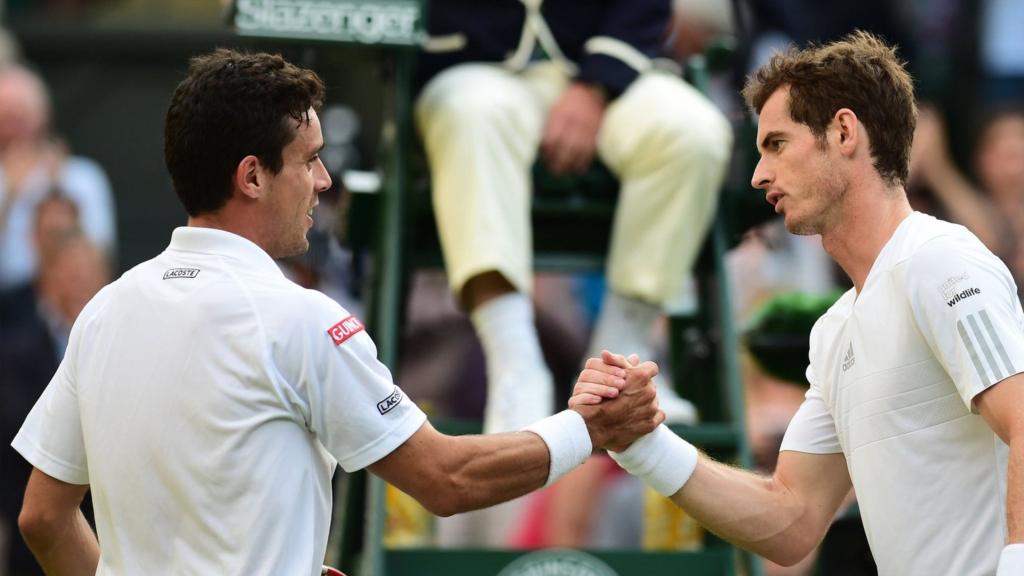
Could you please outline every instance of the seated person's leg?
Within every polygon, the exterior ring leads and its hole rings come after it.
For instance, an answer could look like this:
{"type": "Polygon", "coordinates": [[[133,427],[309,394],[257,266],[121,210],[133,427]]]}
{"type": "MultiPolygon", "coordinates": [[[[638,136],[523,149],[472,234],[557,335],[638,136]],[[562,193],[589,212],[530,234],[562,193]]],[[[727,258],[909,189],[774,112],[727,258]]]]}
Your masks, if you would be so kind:
{"type": "Polygon", "coordinates": [[[483,346],[487,364],[488,389],[484,432],[516,430],[552,413],[553,407],[553,384],[539,345],[530,297],[532,278],[530,214],[530,166],[534,160],[543,122],[543,111],[521,79],[495,65],[467,64],[448,69],[429,81],[417,103],[416,113],[431,169],[433,201],[449,282],[469,314],[483,346]]]}
{"type": "MultiPolygon", "coordinates": [[[[643,358],[651,356],[651,328],[661,313],[664,304],[679,297],[712,220],[732,141],[731,128],[725,118],[703,95],[677,77],[651,71],[638,78],[627,91],[609,106],[598,142],[599,155],[622,182],[613,230],[607,271],[609,288],[592,339],[589,354],[598,354],[603,347],[622,354],[637,353],[643,358]]],[[[671,386],[659,388],[662,406],[671,421],[683,422],[694,419],[692,406],[671,394],[671,386]]]]}

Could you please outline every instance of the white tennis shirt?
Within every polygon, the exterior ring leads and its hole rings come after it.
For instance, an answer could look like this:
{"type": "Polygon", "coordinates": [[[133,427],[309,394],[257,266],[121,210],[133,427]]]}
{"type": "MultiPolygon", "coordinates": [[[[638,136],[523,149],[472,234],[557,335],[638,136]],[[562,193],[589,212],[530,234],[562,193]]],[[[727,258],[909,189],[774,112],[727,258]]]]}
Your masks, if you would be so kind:
{"type": "Polygon", "coordinates": [[[1024,319],[1013,279],[1004,265],[964,228],[916,212],[904,220],[878,256],[859,295],[850,289],[816,324],[812,331],[808,377],[811,387],[787,432],[781,449],[811,453],[844,453],[871,548],[882,576],[994,575],[1005,536],[1005,485],[1008,450],[973,408],[973,397],[999,381],[1024,370],[1024,319]]]}
{"type": "Polygon", "coordinates": [[[326,548],[332,501],[331,477],[338,462],[346,471],[358,470],[382,458],[408,439],[425,421],[424,415],[393,382],[359,320],[324,295],[289,282],[264,250],[240,236],[213,229],[177,228],[165,253],[136,267],[102,290],[86,307],[73,328],[66,357],[12,444],[36,468],[67,483],[91,485],[101,554],[98,574],[319,574],[326,548]]]}

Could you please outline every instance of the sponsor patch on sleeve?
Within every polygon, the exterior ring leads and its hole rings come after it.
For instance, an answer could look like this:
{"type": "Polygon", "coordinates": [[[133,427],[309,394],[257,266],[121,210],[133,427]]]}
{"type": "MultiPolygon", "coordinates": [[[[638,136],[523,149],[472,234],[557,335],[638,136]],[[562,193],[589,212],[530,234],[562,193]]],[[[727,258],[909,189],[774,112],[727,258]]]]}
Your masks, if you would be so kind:
{"type": "Polygon", "coordinates": [[[364,325],[354,316],[351,315],[331,327],[327,331],[335,345],[340,345],[356,334],[364,330],[364,325]]]}
{"type": "Polygon", "coordinates": [[[393,392],[385,399],[377,403],[377,407],[380,414],[383,415],[395,408],[403,399],[403,395],[400,389],[396,385],[393,392]]]}

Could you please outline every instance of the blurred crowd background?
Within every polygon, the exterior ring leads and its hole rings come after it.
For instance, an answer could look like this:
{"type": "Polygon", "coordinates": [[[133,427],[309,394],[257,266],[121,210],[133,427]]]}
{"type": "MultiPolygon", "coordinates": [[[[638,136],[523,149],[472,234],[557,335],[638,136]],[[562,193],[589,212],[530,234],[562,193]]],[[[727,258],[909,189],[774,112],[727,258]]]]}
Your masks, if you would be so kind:
{"type": "MultiPolygon", "coordinates": [[[[85,302],[112,278],[163,249],[172,229],[186,222],[162,163],[162,124],[167,102],[191,55],[222,45],[278,51],[323,75],[328,85],[328,104],[322,116],[327,147],[323,156],[336,185],[320,199],[309,255],[280,264],[299,283],[322,290],[359,315],[369,296],[366,280],[373,254],[350,248],[338,233],[345,228],[348,186],[374,187],[373,174],[379,170],[384,92],[391,70],[373,55],[338,51],[326,43],[273,42],[237,37],[226,19],[227,2],[186,0],[8,0],[0,6],[0,294],[0,574],[38,574],[16,534],[15,521],[28,469],[8,444],[60,361],[70,328],[85,302]]],[[[856,28],[873,31],[898,45],[916,80],[921,111],[911,162],[910,196],[915,209],[966,225],[1005,261],[1021,286],[1024,276],[1024,33],[1024,3],[1019,0],[864,0],[835,3],[806,0],[677,0],[673,23],[666,33],[666,52],[679,62],[724,43],[732,48],[713,78],[712,96],[736,128],[735,150],[726,185],[750,192],[755,124],[736,94],[745,76],[777,49],[835,39],[856,28]]],[[[813,319],[847,283],[822,250],[817,237],[794,237],[756,201],[751,226],[727,257],[737,325],[750,335],[774,321],[813,319]]],[[[483,410],[485,367],[473,330],[450,296],[443,271],[429,269],[416,274],[405,309],[407,319],[396,380],[418,402],[434,415],[478,418],[483,410]]],[[[536,277],[536,318],[545,355],[558,383],[572,383],[595,315],[600,276],[545,273],[536,277]]],[[[756,341],[750,338],[743,359],[749,431],[759,467],[770,471],[784,427],[804,396],[802,372],[759,362],[756,341]]],[[[586,546],[601,541],[600,518],[591,518],[593,526],[569,528],[540,544],[586,546]]],[[[807,566],[797,567],[785,573],[806,574],[807,566]]]]}

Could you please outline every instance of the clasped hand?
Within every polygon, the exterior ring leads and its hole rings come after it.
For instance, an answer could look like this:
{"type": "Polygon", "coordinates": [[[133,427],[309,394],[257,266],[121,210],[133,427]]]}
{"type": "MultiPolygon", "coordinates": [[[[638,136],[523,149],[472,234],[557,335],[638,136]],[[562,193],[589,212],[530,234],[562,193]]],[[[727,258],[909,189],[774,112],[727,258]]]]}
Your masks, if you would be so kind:
{"type": "Polygon", "coordinates": [[[617,452],[624,450],[638,438],[652,431],[665,420],[665,415],[658,407],[656,391],[653,379],[658,373],[658,366],[650,361],[641,363],[634,355],[628,360],[622,356],[603,351],[602,357],[589,359],[579,377],[568,406],[583,416],[590,432],[593,446],[617,452]]]}

